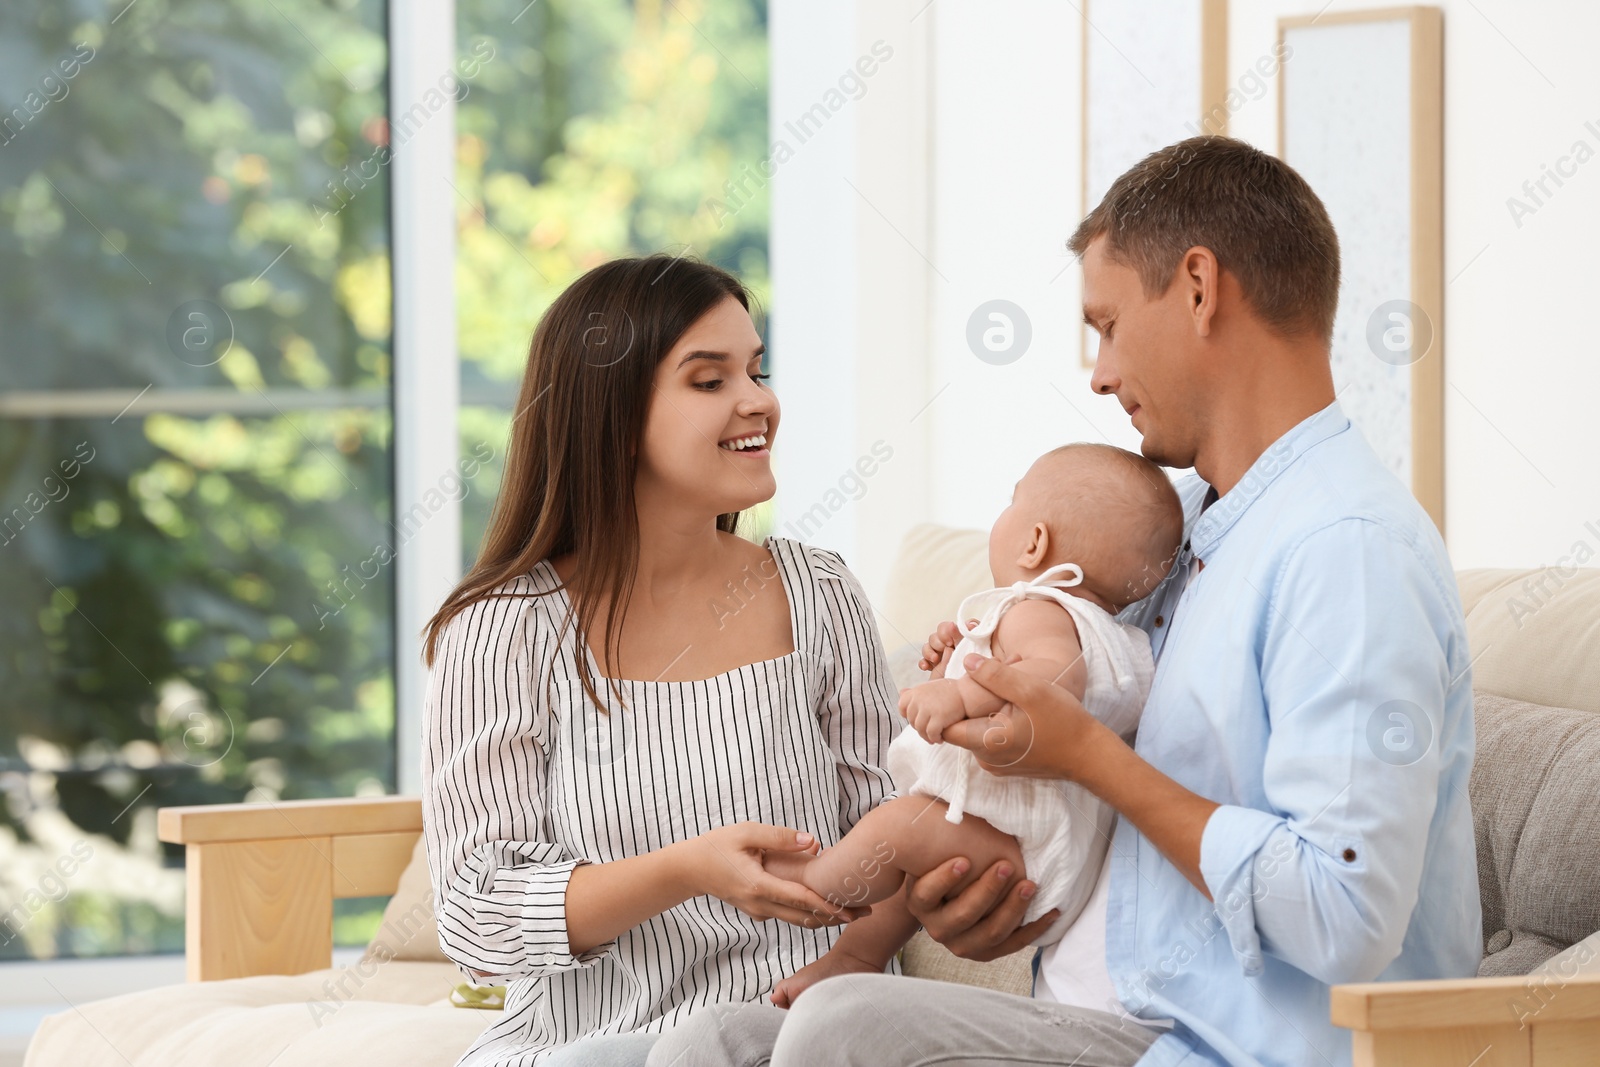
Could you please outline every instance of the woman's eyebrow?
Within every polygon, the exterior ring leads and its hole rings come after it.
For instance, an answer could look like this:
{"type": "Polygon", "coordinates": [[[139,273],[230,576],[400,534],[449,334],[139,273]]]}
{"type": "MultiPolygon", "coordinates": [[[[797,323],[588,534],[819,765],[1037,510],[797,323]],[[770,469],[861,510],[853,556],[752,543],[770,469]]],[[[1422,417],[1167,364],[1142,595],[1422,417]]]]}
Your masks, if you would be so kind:
{"type": "MultiPolygon", "coordinates": [[[[730,357],[728,353],[715,351],[697,350],[685,354],[680,360],[678,367],[680,368],[692,361],[699,359],[708,360],[720,363],[726,363],[730,357]]],[[[759,359],[767,351],[763,345],[753,351],[749,359],[759,359]]]]}
{"type": "Polygon", "coordinates": [[[698,359],[709,360],[725,364],[729,358],[726,352],[701,351],[690,351],[682,357],[678,365],[679,369],[690,362],[698,359]]]}

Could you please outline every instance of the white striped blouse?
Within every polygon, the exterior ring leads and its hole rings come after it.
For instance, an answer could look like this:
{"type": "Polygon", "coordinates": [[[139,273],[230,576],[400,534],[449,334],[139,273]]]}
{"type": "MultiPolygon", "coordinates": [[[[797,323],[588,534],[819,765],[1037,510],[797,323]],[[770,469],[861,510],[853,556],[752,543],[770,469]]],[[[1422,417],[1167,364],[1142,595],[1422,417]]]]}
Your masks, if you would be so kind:
{"type": "Polygon", "coordinates": [[[508,986],[504,1012],[459,1060],[459,1067],[534,1065],[550,1050],[592,1034],[663,1031],[709,1003],[768,1000],[775,983],[823,955],[843,928],[804,929],[775,919],[759,922],[714,897],[697,896],[576,957],[569,950],[564,896],[574,866],[642,854],[740,820],[753,820],[807,830],[828,848],[890,792],[885,753],[902,724],[886,659],[864,591],[836,554],[774,537],[767,541],[789,600],[795,652],[692,683],[622,681],[627,703],[602,714],[588,701],[577,679],[574,636],[561,626],[569,601],[548,561],[453,619],[442,635],[426,698],[422,771],[424,828],[442,950],[470,979],[508,986]]]}

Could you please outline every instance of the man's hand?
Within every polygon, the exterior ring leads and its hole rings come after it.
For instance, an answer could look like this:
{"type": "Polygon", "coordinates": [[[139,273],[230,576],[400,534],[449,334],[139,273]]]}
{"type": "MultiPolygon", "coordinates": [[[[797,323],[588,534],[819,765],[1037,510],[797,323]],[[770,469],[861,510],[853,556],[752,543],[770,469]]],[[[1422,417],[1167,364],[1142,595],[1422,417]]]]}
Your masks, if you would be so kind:
{"type": "Polygon", "coordinates": [[[964,857],[954,857],[919,878],[906,877],[907,910],[922,924],[931,938],[959,957],[984,963],[1008,955],[1030,944],[1060,916],[1055,909],[1024,926],[1019,926],[1037,886],[1028,879],[1016,880],[1012,864],[1002,859],[952,899],[945,898],[966,879],[970,864],[964,857]]]}
{"type": "Polygon", "coordinates": [[[1040,678],[976,654],[968,656],[964,665],[972,681],[1008,703],[988,718],[967,720],[945,728],[943,740],[972,751],[985,771],[995,774],[1079,780],[1078,768],[1091,758],[1094,750],[1110,741],[1126,748],[1116,735],[1092,716],[1069,691],[1040,678]]]}
{"type": "Polygon", "coordinates": [[[1206,824],[1219,804],[1194,793],[1144,760],[1108,727],[1090,715],[1078,700],[1061,688],[991,659],[970,655],[963,666],[978,685],[1007,701],[1008,705],[986,719],[968,720],[945,729],[944,740],[973,751],[983,768],[992,773],[1066,779],[1085,787],[1131,823],[1210,900],[1211,892],[1200,869],[1201,844],[1206,824]]]}

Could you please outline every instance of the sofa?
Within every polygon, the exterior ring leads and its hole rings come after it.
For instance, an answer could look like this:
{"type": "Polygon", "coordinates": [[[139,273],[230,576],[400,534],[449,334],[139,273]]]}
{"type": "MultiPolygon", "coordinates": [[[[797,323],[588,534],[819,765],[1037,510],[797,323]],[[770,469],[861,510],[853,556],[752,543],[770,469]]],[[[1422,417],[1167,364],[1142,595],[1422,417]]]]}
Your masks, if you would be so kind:
{"type": "MultiPolygon", "coordinates": [[[[435,931],[417,797],[374,797],[161,809],[160,838],[186,846],[186,983],[77,1005],[44,1020],[28,1049],[24,1067],[207,1067],[219,1063],[306,1067],[365,1061],[407,1067],[449,1067],[497,1012],[452,1006],[451,991],[464,977],[441,953],[435,931]],[[357,964],[331,968],[333,900],[391,894],[380,928],[357,964]]],[[[1600,750],[1600,568],[1537,571],[1473,570],[1458,572],[1473,653],[1478,753],[1471,784],[1484,915],[1484,954],[1477,979],[1336,986],[1331,1000],[1332,1021],[1351,1030],[1356,1067],[1572,1067],[1600,1063],[1600,750]]],[[[909,534],[894,564],[879,621],[897,680],[911,682],[922,638],[967,594],[988,585],[984,533],[921,525],[909,534]]],[[[985,965],[958,960],[919,933],[903,953],[906,973],[1028,994],[1030,950],[985,965]]]]}

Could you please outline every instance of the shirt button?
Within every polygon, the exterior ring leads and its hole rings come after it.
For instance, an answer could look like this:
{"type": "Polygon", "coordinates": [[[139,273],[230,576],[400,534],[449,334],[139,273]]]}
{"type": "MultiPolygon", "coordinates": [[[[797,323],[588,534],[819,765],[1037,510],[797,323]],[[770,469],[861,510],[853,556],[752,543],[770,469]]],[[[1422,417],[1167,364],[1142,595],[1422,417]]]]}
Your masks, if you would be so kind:
{"type": "Polygon", "coordinates": [[[557,956],[553,953],[548,952],[544,954],[543,961],[546,965],[554,965],[556,962],[557,956]]]}
{"type": "Polygon", "coordinates": [[[1154,625],[1158,627],[1162,626],[1164,622],[1164,616],[1158,615],[1154,621],[1154,625]]]}
{"type": "Polygon", "coordinates": [[[1349,863],[1354,862],[1357,858],[1357,852],[1352,848],[1347,848],[1343,850],[1342,857],[1345,862],[1349,863]]]}

